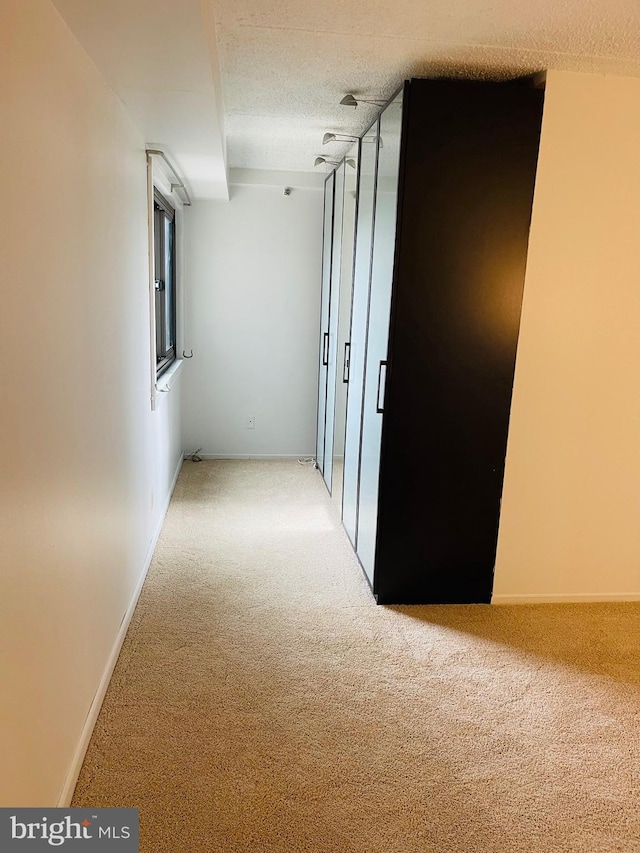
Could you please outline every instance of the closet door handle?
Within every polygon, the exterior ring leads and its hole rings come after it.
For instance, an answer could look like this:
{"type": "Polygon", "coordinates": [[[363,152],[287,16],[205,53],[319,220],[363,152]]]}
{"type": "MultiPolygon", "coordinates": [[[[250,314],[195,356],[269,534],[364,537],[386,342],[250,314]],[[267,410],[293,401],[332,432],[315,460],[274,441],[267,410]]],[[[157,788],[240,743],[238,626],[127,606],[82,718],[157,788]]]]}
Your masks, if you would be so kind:
{"type": "Polygon", "coordinates": [[[343,383],[349,383],[350,365],[350,342],[345,342],[344,356],[343,371],[343,383]]]}
{"type": "Polygon", "coordinates": [[[329,333],[325,332],[323,335],[322,361],[322,366],[328,366],[328,347],[329,333]]]}
{"type": "MultiPolygon", "coordinates": [[[[380,414],[384,413],[384,409],[380,403],[381,382],[382,376],[382,370],[384,366],[385,372],[385,387],[386,385],[386,376],[387,360],[381,360],[379,364],[378,380],[376,402],[377,403],[376,412],[380,414]]],[[[384,396],[384,389],[383,391],[383,398],[384,396]]]]}

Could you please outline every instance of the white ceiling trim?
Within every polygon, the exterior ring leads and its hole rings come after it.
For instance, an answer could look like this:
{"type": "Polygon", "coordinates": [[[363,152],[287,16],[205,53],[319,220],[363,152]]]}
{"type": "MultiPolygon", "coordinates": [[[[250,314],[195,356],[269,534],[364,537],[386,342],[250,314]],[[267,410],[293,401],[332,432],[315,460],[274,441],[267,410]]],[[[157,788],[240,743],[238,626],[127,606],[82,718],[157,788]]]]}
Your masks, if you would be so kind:
{"type": "Polygon", "coordinates": [[[121,99],[143,136],[147,146],[163,150],[177,166],[190,194],[201,198],[228,198],[224,112],[213,14],[210,4],[201,0],[59,0],[53,0],[61,15],[116,94],[121,99]]]}

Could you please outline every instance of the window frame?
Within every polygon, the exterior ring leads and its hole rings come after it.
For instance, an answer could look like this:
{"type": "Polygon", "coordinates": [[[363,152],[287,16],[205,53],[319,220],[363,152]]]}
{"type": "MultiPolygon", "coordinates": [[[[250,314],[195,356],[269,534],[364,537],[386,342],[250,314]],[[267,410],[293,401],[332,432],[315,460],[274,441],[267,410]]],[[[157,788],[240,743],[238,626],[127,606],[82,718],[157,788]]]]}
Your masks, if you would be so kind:
{"type": "Polygon", "coordinates": [[[177,360],[177,318],[176,314],[177,300],[176,256],[177,252],[176,235],[176,209],[155,185],[153,191],[153,234],[154,280],[155,340],[156,380],[177,360]],[[165,223],[170,222],[172,247],[171,258],[171,281],[170,328],[168,328],[166,291],[165,244],[165,223]],[[172,346],[166,348],[167,331],[172,342],[172,346]]]}

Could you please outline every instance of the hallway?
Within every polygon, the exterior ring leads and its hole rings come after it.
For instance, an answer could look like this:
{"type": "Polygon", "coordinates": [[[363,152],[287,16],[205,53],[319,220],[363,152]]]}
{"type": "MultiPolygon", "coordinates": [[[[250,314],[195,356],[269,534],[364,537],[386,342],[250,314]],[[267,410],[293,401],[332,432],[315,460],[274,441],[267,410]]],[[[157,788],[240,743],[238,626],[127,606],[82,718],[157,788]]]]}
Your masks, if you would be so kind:
{"type": "Polygon", "coordinates": [[[184,462],[155,556],[90,744],[73,801],[73,806],[135,806],[140,808],[141,850],[147,853],[219,852],[402,853],[515,853],[603,853],[640,850],[638,707],[640,680],[637,664],[640,604],[441,607],[376,607],[317,471],[294,461],[224,461],[184,462]]]}

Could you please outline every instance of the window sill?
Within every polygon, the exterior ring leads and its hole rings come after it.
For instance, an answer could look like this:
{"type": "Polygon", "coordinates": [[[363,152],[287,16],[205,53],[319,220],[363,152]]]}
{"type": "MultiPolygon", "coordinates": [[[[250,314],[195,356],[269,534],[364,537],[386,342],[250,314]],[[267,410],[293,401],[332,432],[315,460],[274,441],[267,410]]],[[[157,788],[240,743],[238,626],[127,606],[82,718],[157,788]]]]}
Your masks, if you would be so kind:
{"type": "Polygon", "coordinates": [[[165,395],[171,392],[172,385],[172,381],[177,376],[183,365],[184,359],[176,359],[171,365],[157,380],[152,390],[152,410],[158,409],[159,400],[165,395]]]}

